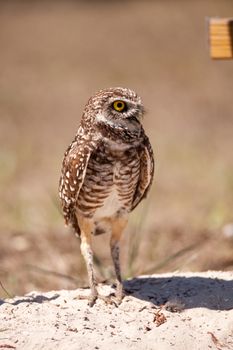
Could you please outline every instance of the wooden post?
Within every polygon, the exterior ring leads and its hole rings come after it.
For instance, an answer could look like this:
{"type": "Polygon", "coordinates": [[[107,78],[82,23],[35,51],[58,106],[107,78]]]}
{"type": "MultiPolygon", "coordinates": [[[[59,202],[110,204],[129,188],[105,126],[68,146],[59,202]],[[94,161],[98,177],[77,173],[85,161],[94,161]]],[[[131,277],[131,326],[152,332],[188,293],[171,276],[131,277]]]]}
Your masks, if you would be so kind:
{"type": "Polygon", "coordinates": [[[212,59],[233,59],[233,18],[209,18],[208,23],[209,39],[210,55],[212,59]]]}

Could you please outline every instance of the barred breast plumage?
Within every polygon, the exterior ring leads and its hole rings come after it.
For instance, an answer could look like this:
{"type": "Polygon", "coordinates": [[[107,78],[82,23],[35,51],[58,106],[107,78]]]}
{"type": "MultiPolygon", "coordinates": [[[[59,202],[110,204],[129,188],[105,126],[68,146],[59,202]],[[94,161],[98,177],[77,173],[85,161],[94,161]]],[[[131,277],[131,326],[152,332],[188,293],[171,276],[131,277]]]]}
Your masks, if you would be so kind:
{"type": "Polygon", "coordinates": [[[96,220],[106,219],[113,216],[125,213],[129,213],[131,210],[133,200],[136,186],[137,185],[140,171],[140,160],[137,149],[132,149],[125,151],[120,150],[116,151],[112,151],[109,145],[104,143],[91,156],[88,164],[84,182],[77,199],[77,210],[85,216],[92,217],[96,220]]]}

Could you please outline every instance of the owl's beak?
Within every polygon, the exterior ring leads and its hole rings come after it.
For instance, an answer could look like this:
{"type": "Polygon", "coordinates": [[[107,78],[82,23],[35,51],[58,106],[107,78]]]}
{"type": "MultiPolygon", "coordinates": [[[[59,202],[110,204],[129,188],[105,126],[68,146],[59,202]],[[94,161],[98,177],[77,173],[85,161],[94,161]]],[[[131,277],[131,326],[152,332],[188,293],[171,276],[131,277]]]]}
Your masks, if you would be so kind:
{"type": "Polygon", "coordinates": [[[131,116],[127,117],[127,121],[128,119],[131,123],[132,122],[140,123],[140,118],[141,120],[140,116],[131,116]]]}
{"type": "Polygon", "coordinates": [[[145,110],[143,106],[142,105],[138,105],[137,108],[135,115],[135,118],[137,118],[138,122],[142,122],[141,121],[143,118],[144,113],[145,115],[145,110]]]}

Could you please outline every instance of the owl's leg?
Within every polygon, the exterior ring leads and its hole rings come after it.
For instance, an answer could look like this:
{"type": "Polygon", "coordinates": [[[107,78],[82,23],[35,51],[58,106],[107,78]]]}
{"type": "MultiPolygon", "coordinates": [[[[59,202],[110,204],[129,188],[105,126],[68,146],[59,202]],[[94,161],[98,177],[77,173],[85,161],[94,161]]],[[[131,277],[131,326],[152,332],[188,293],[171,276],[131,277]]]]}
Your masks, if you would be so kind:
{"type": "Polygon", "coordinates": [[[111,253],[112,258],[115,270],[117,286],[116,289],[116,296],[118,304],[120,304],[123,298],[123,288],[121,275],[120,260],[120,247],[119,245],[121,236],[127,224],[127,218],[123,217],[125,218],[114,218],[112,221],[112,233],[110,241],[111,253]]]}
{"type": "Polygon", "coordinates": [[[93,229],[93,224],[91,220],[86,218],[80,218],[79,216],[78,221],[81,233],[80,238],[81,236],[81,243],[80,248],[86,264],[91,292],[91,294],[89,300],[89,306],[93,306],[98,296],[96,285],[97,287],[97,285],[94,272],[93,255],[92,249],[91,246],[91,237],[93,229]]]}

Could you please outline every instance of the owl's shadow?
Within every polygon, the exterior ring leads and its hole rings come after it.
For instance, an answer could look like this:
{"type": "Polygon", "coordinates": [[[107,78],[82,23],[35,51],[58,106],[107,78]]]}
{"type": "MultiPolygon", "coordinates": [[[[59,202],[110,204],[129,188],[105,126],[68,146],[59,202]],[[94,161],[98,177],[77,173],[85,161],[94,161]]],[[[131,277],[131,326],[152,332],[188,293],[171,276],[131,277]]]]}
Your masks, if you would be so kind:
{"type": "Polygon", "coordinates": [[[229,310],[233,308],[233,280],[226,280],[215,278],[195,276],[188,277],[182,276],[155,277],[141,277],[128,280],[124,282],[124,288],[127,295],[131,295],[139,299],[151,302],[152,303],[157,306],[175,303],[182,305],[182,308],[187,309],[203,307],[213,310],[229,310]]]}
{"type": "Polygon", "coordinates": [[[27,303],[31,304],[33,303],[42,304],[42,303],[57,299],[59,296],[59,294],[56,294],[50,297],[47,297],[43,295],[38,295],[34,296],[32,295],[28,296],[24,296],[13,301],[11,301],[0,299],[0,306],[4,304],[8,304],[11,305],[16,306],[23,303],[27,303]]]}

